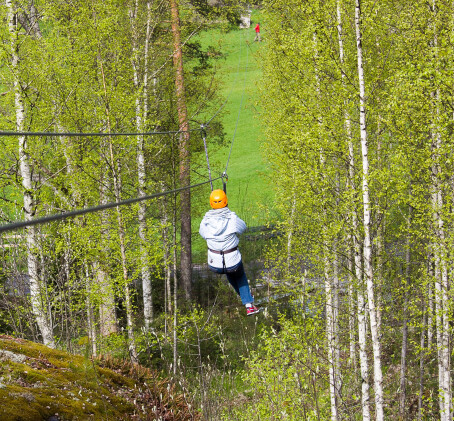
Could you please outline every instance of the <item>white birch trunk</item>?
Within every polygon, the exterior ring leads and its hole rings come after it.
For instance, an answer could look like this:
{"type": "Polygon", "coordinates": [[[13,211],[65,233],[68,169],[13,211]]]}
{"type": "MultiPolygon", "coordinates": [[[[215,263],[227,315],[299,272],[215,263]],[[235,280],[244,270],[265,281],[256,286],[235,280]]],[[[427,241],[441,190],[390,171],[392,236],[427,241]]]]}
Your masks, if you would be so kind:
{"type": "MultiPolygon", "coordinates": [[[[357,289],[357,306],[358,328],[359,355],[360,359],[361,385],[361,393],[362,419],[368,421],[371,419],[370,412],[370,395],[369,391],[370,387],[369,382],[369,366],[367,354],[367,330],[366,309],[366,305],[364,293],[363,282],[360,282],[357,289]]],[[[362,273],[359,278],[362,280],[362,273]]]]}
{"type": "MultiPolygon", "coordinates": [[[[336,374],[338,371],[338,367],[336,367],[336,345],[335,341],[336,335],[335,329],[337,324],[335,320],[336,314],[333,310],[334,306],[333,289],[333,281],[330,272],[330,264],[328,258],[328,248],[325,244],[323,252],[325,287],[325,308],[327,344],[327,348],[329,369],[329,383],[331,410],[331,421],[337,421],[338,417],[338,411],[337,392],[338,388],[336,374]]],[[[320,98],[320,80],[316,62],[315,67],[316,91],[320,98]]],[[[315,31],[313,35],[314,47],[314,54],[316,61],[318,58],[318,40],[315,31]]],[[[322,147],[320,153],[320,161],[322,172],[325,162],[325,158],[322,147]]],[[[326,243],[329,237],[324,227],[323,230],[323,241],[326,243]]],[[[324,210],[324,220],[328,219],[324,210]]],[[[321,117],[320,119],[320,127],[321,125],[321,117]]]]}
{"type": "MultiPolygon", "coordinates": [[[[133,11],[131,11],[131,25],[133,33],[133,75],[134,85],[138,94],[142,87],[142,95],[136,97],[135,105],[136,109],[136,128],[139,133],[144,131],[144,124],[148,110],[148,57],[149,41],[151,21],[151,4],[147,1],[147,27],[145,40],[144,57],[144,69],[143,84],[140,88],[138,67],[139,59],[139,55],[137,43],[138,34],[137,33],[136,22],[138,6],[138,0],[136,0],[133,11]]],[[[142,281],[145,329],[149,331],[151,323],[153,319],[153,308],[151,278],[150,268],[148,263],[147,236],[146,211],[146,205],[145,201],[139,201],[138,221],[140,244],[140,256],[142,281]]],[[[144,137],[140,135],[137,138],[137,163],[138,185],[138,192],[139,196],[145,196],[146,192],[146,177],[144,147],[144,137]]]]}
{"type": "Polygon", "coordinates": [[[430,279],[429,284],[427,288],[428,301],[427,316],[427,347],[429,353],[432,347],[433,341],[433,321],[434,305],[433,292],[433,288],[434,270],[431,260],[428,263],[429,266],[428,271],[430,279]]]}
{"type": "Polygon", "coordinates": [[[178,351],[177,342],[178,310],[177,306],[178,302],[178,287],[177,264],[177,246],[176,242],[177,234],[176,228],[177,224],[177,219],[176,198],[175,196],[174,204],[173,227],[173,269],[174,293],[173,324],[173,374],[176,375],[177,371],[178,351]]]}
{"type": "Polygon", "coordinates": [[[339,331],[339,287],[340,283],[339,278],[339,264],[338,255],[337,240],[335,240],[334,246],[333,269],[333,286],[332,290],[333,302],[333,337],[334,359],[334,381],[335,385],[336,407],[339,408],[341,401],[342,379],[340,369],[340,354],[339,331]]]}
{"type": "Polygon", "coordinates": [[[91,286],[92,282],[90,278],[90,274],[89,272],[88,265],[85,265],[86,290],[86,302],[87,322],[87,326],[88,336],[91,347],[92,356],[96,357],[97,353],[96,330],[96,324],[94,319],[94,315],[92,301],[92,297],[91,299],[92,293],[91,286]]]}
{"type": "MultiPolygon", "coordinates": [[[[361,247],[359,239],[360,235],[358,220],[356,209],[353,208],[351,214],[353,234],[354,265],[357,282],[357,304],[358,336],[362,395],[361,399],[362,405],[362,414],[363,420],[370,420],[370,410],[369,405],[370,399],[369,388],[370,390],[369,380],[367,350],[367,324],[365,308],[366,304],[364,296],[364,279],[362,267],[361,251],[361,247]]],[[[348,146],[349,148],[349,176],[351,187],[354,193],[356,190],[354,181],[355,179],[355,170],[354,151],[352,138],[349,138],[348,146]]]]}
{"type": "Polygon", "coordinates": [[[424,346],[425,348],[425,338],[427,325],[426,305],[423,299],[422,321],[422,325],[420,341],[420,364],[419,383],[418,406],[418,421],[422,420],[423,397],[424,389],[424,379],[425,351],[424,346]]]}
{"type": "Polygon", "coordinates": [[[442,319],[442,315],[443,311],[441,285],[440,278],[441,280],[440,259],[439,250],[437,250],[435,254],[435,271],[434,275],[435,279],[435,289],[434,293],[435,297],[435,312],[436,330],[437,350],[438,372],[439,396],[440,418],[441,421],[446,421],[448,420],[444,404],[445,392],[444,388],[445,380],[445,365],[443,362],[443,355],[442,348],[443,344],[442,319]]]}
{"type": "Polygon", "coordinates": [[[359,92],[360,130],[361,138],[362,164],[362,186],[364,219],[363,223],[364,229],[364,243],[363,250],[364,272],[366,284],[371,333],[374,367],[374,382],[375,400],[376,420],[380,421],[384,420],[383,403],[382,374],[380,340],[377,321],[377,315],[375,306],[374,287],[374,281],[372,261],[371,226],[371,216],[369,190],[369,173],[368,144],[366,118],[365,95],[365,85],[362,54],[361,13],[360,0],[356,0],[355,15],[356,42],[357,50],[359,92]]]}
{"type": "MultiPolygon", "coordinates": [[[[53,330],[45,293],[45,287],[39,279],[38,268],[38,259],[36,255],[37,245],[35,227],[26,228],[27,261],[30,289],[30,295],[33,313],[45,345],[54,348],[55,344],[53,336],[53,330]]],[[[13,84],[15,104],[16,126],[16,131],[24,131],[25,111],[19,77],[20,72],[18,66],[19,62],[18,47],[19,49],[18,36],[18,29],[16,26],[14,6],[12,0],[6,0],[8,28],[10,37],[11,57],[11,66],[13,78],[13,84]]],[[[33,189],[31,171],[31,167],[27,150],[27,137],[23,136],[18,136],[18,149],[20,173],[22,178],[22,185],[24,189],[24,219],[28,221],[32,220],[34,212],[32,195],[33,189]]]]}
{"type": "Polygon", "coordinates": [[[349,332],[349,359],[350,367],[354,370],[356,379],[357,373],[356,348],[355,330],[356,330],[354,314],[356,313],[354,306],[355,302],[354,289],[354,282],[353,271],[354,269],[353,254],[351,246],[352,240],[352,236],[349,236],[348,239],[347,261],[348,271],[348,306],[349,314],[348,318],[349,332]]]}
{"type": "MultiPolygon", "coordinates": [[[[435,126],[433,136],[433,157],[434,161],[432,171],[433,182],[432,203],[434,214],[435,236],[436,234],[435,245],[435,292],[436,329],[439,375],[439,393],[440,417],[442,421],[452,420],[451,407],[452,392],[451,387],[450,359],[449,306],[450,308],[448,293],[449,288],[448,271],[448,257],[446,247],[446,240],[443,216],[443,200],[442,191],[438,175],[440,170],[438,162],[441,158],[439,153],[442,143],[441,135],[439,125],[441,96],[440,91],[437,86],[435,94],[435,126]]],[[[437,5],[436,0],[433,0],[434,26],[434,49],[436,59],[438,63],[438,36],[436,22],[437,5]]]]}
{"type": "MultiPolygon", "coordinates": [[[[361,382],[361,403],[363,420],[370,420],[370,413],[369,402],[370,400],[369,389],[367,349],[367,323],[365,315],[365,306],[363,282],[363,276],[359,238],[360,234],[356,210],[353,205],[350,216],[352,224],[353,237],[354,263],[351,257],[351,249],[349,244],[349,265],[354,264],[355,273],[357,281],[357,305],[358,335],[360,364],[361,382]]],[[[348,174],[349,184],[354,196],[356,192],[355,179],[355,165],[353,141],[351,126],[351,120],[346,101],[344,103],[345,127],[348,140],[349,166],[348,174]]],[[[344,57],[342,20],[340,1],[337,1],[338,36],[339,44],[339,54],[342,70],[341,75],[343,87],[345,86],[344,57]]],[[[350,331],[350,352],[353,364],[355,362],[355,346],[353,333],[350,331]]],[[[353,272],[350,265],[349,270],[350,277],[349,282],[349,295],[353,303],[353,280],[351,276],[353,272]]],[[[350,317],[349,324],[354,328],[354,320],[350,317]]],[[[351,313],[353,316],[353,305],[351,305],[351,313]]]]}
{"type": "Polygon", "coordinates": [[[336,376],[335,344],[334,321],[334,303],[331,277],[329,271],[329,261],[326,255],[324,261],[325,273],[324,271],[325,285],[325,297],[326,303],[325,307],[326,327],[328,350],[329,378],[329,382],[331,406],[331,421],[337,421],[338,415],[336,397],[337,393],[336,376]]]}
{"type": "MultiPolygon", "coordinates": [[[[138,362],[138,357],[135,338],[133,322],[133,314],[129,278],[127,266],[126,249],[126,238],[123,220],[120,208],[119,206],[116,207],[117,213],[117,219],[119,234],[121,259],[123,272],[124,288],[126,313],[127,329],[129,344],[128,344],[131,360],[134,364],[138,362]]],[[[121,188],[120,169],[118,168],[116,175],[114,171],[114,187],[116,200],[117,202],[121,201],[121,193],[120,195],[121,188]]],[[[111,158],[113,162],[113,155],[112,143],[110,141],[111,158]]]]}
{"type": "MultiPolygon", "coordinates": [[[[450,346],[449,328],[449,317],[448,280],[445,245],[444,222],[441,216],[441,210],[443,206],[442,195],[436,179],[437,175],[437,168],[434,171],[434,183],[432,197],[432,204],[434,208],[434,219],[436,239],[436,243],[434,246],[434,259],[435,263],[434,278],[435,325],[436,331],[438,366],[439,392],[440,418],[443,421],[447,421],[451,419],[451,393],[450,357],[449,344],[450,346]]],[[[439,144],[437,139],[436,147],[438,150],[439,144]]]]}
{"type": "Polygon", "coordinates": [[[294,223],[296,208],[296,189],[294,186],[292,194],[292,204],[290,216],[289,227],[287,235],[287,274],[290,274],[291,263],[292,249],[293,232],[294,228],[294,223]]]}
{"type": "MultiPolygon", "coordinates": [[[[376,212],[378,218],[382,219],[377,229],[376,244],[376,264],[377,270],[374,278],[374,282],[376,295],[376,304],[377,326],[379,332],[381,332],[382,314],[381,307],[382,309],[382,298],[383,276],[383,258],[384,246],[383,242],[384,236],[384,220],[385,218],[379,205],[376,212]]],[[[377,123],[377,158],[379,169],[381,169],[380,159],[381,161],[381,139],[379,135],[380,129],[380,119],[377,123]]]]}
{"type": "Polygon", "coordinates": [[[412,207],[409,205],[408,230],[406,242],[405,267],[405,277],[403,281],[403,288],[404,300],[402,312],[403,315],[402,332],[401,361],[400,378],[399,414],[399,415],[403,420],[405,416],[406,391],[407,377],[406,379],[407,360],[408,338],[408,323],[407,319],[408,305],[408,290],[410,283],[410,268],[411,250],[410,235],[412,212],[412,207]]]}
{"type": "Polygon", "coordinates": [[[376,247],[376,257],[377,271],[377,275],[375,278],[376,289],[375,287],[376,295],[376,301],[377,327],[379,332],[381,332],[382,318],[382,297],[383,275],[383,255],[384,247],[383,242],[384,234],[383,229],[384,221],[382,220],[377,230],[376,247]]]}

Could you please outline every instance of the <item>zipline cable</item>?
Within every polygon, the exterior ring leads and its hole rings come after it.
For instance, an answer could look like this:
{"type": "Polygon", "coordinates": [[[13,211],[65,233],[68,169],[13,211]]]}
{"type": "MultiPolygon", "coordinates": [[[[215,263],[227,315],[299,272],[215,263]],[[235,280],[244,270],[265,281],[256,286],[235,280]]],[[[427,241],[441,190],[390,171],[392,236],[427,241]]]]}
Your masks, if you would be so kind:
{"type": "MultiPolygon", "coordinates": [[[[129,199],[117,202],[112,202],[102,205],[60,213],[30,220],[31,221],[19,221],[4,225],[0,225],[0,233],[3,232],[65,219],[89,213],[91,213],[119,206],[128,205],[142,201],[164,196],[170,194],[193,188],[209,183],[213,191],[213,181],[223,179],[225,189],[225,183],[224,179],[229,179],[226,173],[230,158],[241,111],[244,95],[245,87],[244,87],[234,133],[225,169],[221,176],[212,180],[206,141],[206,133],[205,129],[209,127],[209,123],[219,114],[227,102],[231,94],[229,96],[211,118],[206,123],[201,125],[200,129],[176,130],[172,131],[136,132],[118,133],[120,132],[56,132],[0,131],[0,136],[39,136],[70,137],[95,137],[110,136],[114,137],[121,136],[146,136],[172,134],[176,134],[184,132],[189,132],[201,130],[204,144],[209,176],[209,180],[204,182],[167,191],[129,199]]],[[[241,58],[241,48],[242,44],[240,41],[240,51],[238,65],[238,69],[236,77],[238,78],[241,58]]],[[[248,64],[248,51],[247,49],[246,68],[248,64]]],[[[246,81],[246,74],[244,80],[244,86],[246,81]]]]}
{"type": "Polygon", "coordinates": [[[176,134],[186,132],[191,132],[201,130],[199,129],[190,129],[186,130],[163,131],[145,132],[140,133],[136,132],[125,132],[127,133],[114,132],[110,133],[106,132],[91,132],[87,133],[79,132],[22,132],[4,131],[0,131],[0,136],[35,136],[76,137],[93,137],[110,136],[114,137],[121,136],[149,136],[153,135],[176,134]]]}
{"type": "Polygon", "coordinates": [[[201,132],[203,140],[205,152],[207,163],[209,178],[212,192],[213,190],[213,186],[211,174],[211,170],[210,166],[208,153],[206,140],[206,136],[205,125],[202,124],[201,127],[201,132]]]}
{"type": "Polygon", "coordinates": [[[222,178],[223,177],[218,177],[217,179],[201,182],[196,184],[175,189],[144,196],[129,199],[117,202],[113,202],[105,204],[61,213],[62,214],[55,214],[44,217],[33,219],[29,221],[20,221],[0,226],[0,232],[10,231],[22,228],[69,218],[89,213],[97,212],[103,210],[119,206],[128,205],[141,201],[148,200],[159,197],[198,187],[222,178]]]}

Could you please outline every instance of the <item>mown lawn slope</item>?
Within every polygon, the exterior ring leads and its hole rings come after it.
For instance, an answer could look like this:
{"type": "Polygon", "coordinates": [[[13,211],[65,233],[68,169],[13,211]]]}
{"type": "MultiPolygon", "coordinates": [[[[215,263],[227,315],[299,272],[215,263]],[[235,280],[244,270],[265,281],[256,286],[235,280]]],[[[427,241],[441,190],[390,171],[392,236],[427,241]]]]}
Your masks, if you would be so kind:
{"type": "MultiPolygon", "coordinates": [[[[272,209],[274,197],[272,183],[268,176],[267,166],[261,151],[261,144],[264,132],[261,120],[261,105],[264,99],[260,98],[258,86],[262,75],[260,64],[262,51],[265,46],[266,38],[260,43],[254,42],[255,33],[254,26],[260,19],[260,11],[253,10],[251,27],[246,29],[232,29],[226,32],[220,28],[215,27],[200,36],[203,45],[213,45],[221,51],[223,58],[217,61],[215,65],[217,81],[220,81],[221,98],[226,101],[220,113],[224,129],[226,145],[220,148],[212,143],[208,135],[207,139],[209,155],[212,167],[213,177],[219,176],[225,169],[228,161],[227,173],[229,178],[227,185],[230,207],[238,213],[251,226],[262,225],[268,222],[266,210],[272,209]]],[[[198,159],[203,163],[206,161],[203,153],[198,159]]],[[[213,187],[221,188],[223,184],[219,182],[213,187]]],[[[209,196],[209,186],[205,190],[209,196]]],[[[262,31],[266,34],[266,28],[262,31]]]]}

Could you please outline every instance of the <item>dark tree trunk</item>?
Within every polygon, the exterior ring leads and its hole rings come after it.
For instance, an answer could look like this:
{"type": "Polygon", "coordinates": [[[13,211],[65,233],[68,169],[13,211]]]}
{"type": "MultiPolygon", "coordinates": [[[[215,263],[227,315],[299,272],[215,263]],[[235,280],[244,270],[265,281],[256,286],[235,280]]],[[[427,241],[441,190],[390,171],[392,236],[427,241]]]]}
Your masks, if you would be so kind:
{"type": "MultiPolygon", "coordinates": [[[[179,141],[180,175],[180,182],[181,186],[186,186],[190,185],[190,155],[189,151],[190,145],[188,120],[185,96],[183,66],[180,31],[179,8],[176,0],[170,0],[172,29],[174,45],[174,51],[173,60],[175,71],[175,81],[180,134],[179,141]]],[[[191,236],[191,204],[190,189],[180,192],[181,208],[181,276],[186,300],[191,300],[192,279],[191,236]]]]}

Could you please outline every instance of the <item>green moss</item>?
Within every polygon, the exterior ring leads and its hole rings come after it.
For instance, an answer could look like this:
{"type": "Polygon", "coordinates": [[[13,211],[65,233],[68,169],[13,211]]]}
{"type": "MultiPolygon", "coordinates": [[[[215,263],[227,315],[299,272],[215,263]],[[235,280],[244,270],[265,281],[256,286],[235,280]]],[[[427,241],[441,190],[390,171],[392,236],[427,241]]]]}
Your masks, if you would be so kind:
{"type": "Polygon", "coordinates": [[[101,367],[98,367],[98,372],[101,377],[107,382],[112,385],[118,385],[130,387],[134,387],[134,380],[123,376],[109,369],[101,367]]]}
{"type": "Polygon", "coordinates": [[[68,358],[68,353],[63,351],[49,348],[41,344],[36,343],[27,341],[21,339],[17,339],[9,340],[0,338],[0,349],[5,349],[17,353],[23,354],[33,358],[39,358],[45,355],[48,360],[53,359],[54,361],[63,362],[68,358]]]}
{"type": "MultiPolygon", "coordinates": [[[[62,420],[101,420],[112,419],[125,420],[130,419],[132,414],[141,412],[142,405],[154,405],[169,391],[159,382],[153,389],[156,393],[155,397],[145,395],[140,398],[141,392],[148,389],[142,382],[154,381],[155,377],[142,369],[140,377],[134,379],[118,373],[121,371],[132,372],[124,362],[109,362],[108,366],[114,369],[103,367],[98,362],[79,356],[70,355],[62,351],[50,349],[42,345],[22,340],[0,336],[0,350],[7,350],[17,354],[25,355],[27,359],[21,363],[12,361],[22,361],[21,358],[5,355],[0,363],[0,420],[12,420],[31,421],[48,418],[57,412],[62,420]]],[[[143,420],[151,409],[147,408],[143,416],[143,420]]],[[[173,410],[178,412],[177,406],[173,410]]]]}

